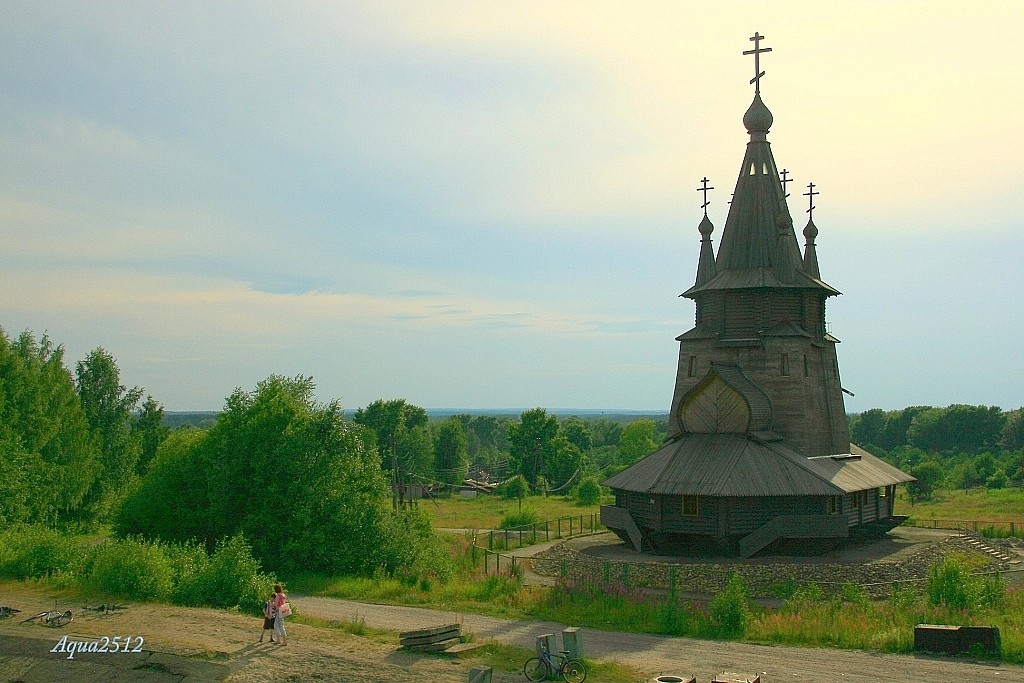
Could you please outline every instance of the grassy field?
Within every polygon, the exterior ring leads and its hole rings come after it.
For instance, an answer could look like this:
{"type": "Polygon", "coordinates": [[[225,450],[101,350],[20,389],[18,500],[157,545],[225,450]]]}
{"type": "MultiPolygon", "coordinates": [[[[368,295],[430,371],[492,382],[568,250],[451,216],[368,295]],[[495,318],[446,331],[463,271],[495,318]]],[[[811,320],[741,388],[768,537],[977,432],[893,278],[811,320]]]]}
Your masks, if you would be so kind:
{"type": "Polygon", "coordinates": [[[1002,489],[942,490],[936,492],[932,500],[911,504],[904,491],[896,497],[896,514],[909,515],[913,520],[922,521],[931,519],[996,522],[1016,522],[1019,527],[1024,527],[1024,489],[1010,488],[1002,489]]]}
{"type": "MultiPolygon", "coordinates": [[[[434,528],[473,529],[498,529],[503,516],[514,513],[519,510],[519,501],[515,499],[508,500],[495,496],[480,495],[473,499],[465,499],[457,496],[436,500],[436,504],[429,501],[420,501],[420,509],[431,517],[434,528]]],[[[522,500],[522,510],[534,510],[539,521],[554,520],[560,517],[585,515],[586,516],[599,512],[599,506],[578,506],[572,498],[564,496],[530,496],[522,500]]]]}

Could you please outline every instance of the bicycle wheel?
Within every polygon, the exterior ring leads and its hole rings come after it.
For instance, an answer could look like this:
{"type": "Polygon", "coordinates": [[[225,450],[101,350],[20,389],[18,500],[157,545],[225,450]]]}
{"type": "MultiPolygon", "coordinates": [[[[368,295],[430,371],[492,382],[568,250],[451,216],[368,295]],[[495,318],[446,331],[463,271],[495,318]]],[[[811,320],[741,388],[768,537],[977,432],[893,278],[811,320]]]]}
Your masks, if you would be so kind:
{"type": "Polygon", "coordinates": [[[566,661],[562,669],[562,677],[566,683],[582,683],[586,680],[587,672],[583,663],[577,659],[571,659],[566,661]]]}
{"type": "Polygon", "coordinates": [[[548,677],[549,673],[548,663],[538,657],[534,657],[527,660],[524,666],[524,674],[529,681],[541,681],[548,677]]]}

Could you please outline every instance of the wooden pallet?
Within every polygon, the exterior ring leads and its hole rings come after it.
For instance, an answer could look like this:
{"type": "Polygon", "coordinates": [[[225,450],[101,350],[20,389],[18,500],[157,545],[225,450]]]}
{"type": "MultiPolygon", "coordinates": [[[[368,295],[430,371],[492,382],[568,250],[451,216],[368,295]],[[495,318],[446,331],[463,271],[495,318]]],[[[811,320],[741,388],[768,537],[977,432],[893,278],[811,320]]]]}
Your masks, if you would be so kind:
{"type": "Polygon", "coordinates": [[[428,628],[399,633],[401,647],[415,651],[426,652],[439,652],[444,651],[453,646],[459,644],[461,637],[461,624],[447,624],[428,628]]]}

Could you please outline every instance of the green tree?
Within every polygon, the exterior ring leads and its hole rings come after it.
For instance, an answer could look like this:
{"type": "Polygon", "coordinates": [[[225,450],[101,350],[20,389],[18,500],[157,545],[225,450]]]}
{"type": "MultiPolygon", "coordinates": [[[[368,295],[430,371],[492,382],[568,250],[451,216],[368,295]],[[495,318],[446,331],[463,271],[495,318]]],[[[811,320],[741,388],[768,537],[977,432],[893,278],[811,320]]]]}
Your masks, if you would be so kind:
{"type": "Polygon", "coordinates": [[[562,431],[568,441],[583,453],[589,452],[593,447],[594,440],[592,431],[584,421],[578,417],[574,416],[565,421],[562,426],[562,431]]]}
{"type": "Polygon", "coordinates": [[[163,440],[169,435],[170,429],[163,425],[164,409],[152,396],[147,396],[139,413],[132,422],[131,426],[134,433],[138,435],[140,446],[140,456],[136,468],[136,474],[143,475],[155,457],[158,449],[163,440]]]}
{"type": "Polygon", "coordinates": [[[850,422],[850,433],[852,441],[865,447],[882,445],[886,419],[886,413],[880,409],[874,408],[853,417],[850,422]]]}
{"type": "Polygon", "coordinates": [[[510,461],[512,471],[523,475],[531,486],[536,486],[537,477],[545,473],[545,464],[557,458],[557,448],[556,439],[559,435],[559,425],[556,417],[549,415],[541,407],[522,412],[519,422],[511,422],[508,427],[510,448],[510,461]]]}
{"type": "Polygon", "coordinates": [[[909,473],[917,480],[908,484],[908,493],[912,502],[930,499],[936,487],[942,480],[944,475],[942,467],[936,461],[926,461],[914,467],[909,473]]]}
{"type": "Polygon", "coordinates": [[[210,505],[210,493],[206,478],[203,446],[209,431],[186,426],[173,431],[161,442],[145,476],[124,500],[113,520],[114,530],[121,536],[139,534],[171,542],[184,542],[193,539],[209,539],[207,523],[210,505]]]}
{"type": "Polygon", "coordinates": [[[576,481],[576,477],[585,466],[585,456],[576,445],[572,444],[562,435],[558,435],[551,445],[550,454],[544,464],[543,475],[554,491],[567,494],[571,485],[576,481]]]}
{"type": "Polygon", "coordinates": [[[76,385],[85,416],[99,443],[101,471],[90,489],[86,499],[87,512],[98,519],[106,519],[113,511],[127,488],[132,484],[141,454],[141,437],[132,431],[133,414],[143,391],[137,388],[128,389],[120,383],[120,374],[115,360],[111,354],[101,347],[89,353],[85,359],[76,364],[76,385]]]}
{"type": "Polygon", "coordinates": [[[623,428],[622,424],[605,417],[590,422],[593,438],[593,442],[592,446],[596,448],[606,446],[618,447],[623,428]]]}
{"type": "Polygon", "coordinates": [[[38,342],[28,330],[12,342],[0,327],[0,526],[21,522],[53,522],[72,518],[77,515],[84,498],[99,471],[99,453],[70,374],[63,362],[63,348],[55,345],[44,335],[38,342]]]}
{"type": "Polygon", "coordinates": [[[999,407],[972,406],[957,404],[944,408],[930,408],[915,415],[907,432],[907,440],[910,445],[932,452],[961,453],[977,453],[994,448],[998,445],[1007,418],[999,407]]]}
{"type": "Polygon", "coordinates": [[[893,411],[887,412],[885,426],[882,436],[882,443],[877,444],[887,451],[902,446],[908,445],[907,433],[915,416],[919,413],[931,408],[923,406],[906,407],[900,411],[893,411]]]}
{"type": "Polygon", "coordinates": [[[434,479],[435,472],[434,457],[434,440],[431,428],[428,424],[414,426],[407,430],[401,430],[397,442],[397,455],[399,466],[399,479],[403,484],[426,483],[434,479]]]}
{"type": "Polygon", "coordinates": [[[659,447],[655,437],[656,424],[654,420],[648,419],[639,419],[631,422],[623,429],[619,442],[620,456],[624,464],[630,464],[653,453],[659,447]]]}
{"type": "Polygon", "coordinates": [[[356,411],[353,420],[356,424],[364,425],[372,430],[376,438],[376,445],[381,458],[381,465],[384,470],[391,470],[394,464],[417,459],[399,451],[399,443],[406,434],[417,427],[427,427],[429,420],[423,408],[407,403],[403,398],[394,400],[378,400],[356,411]]]}
{"type": "Polygon", "coordinates": [[[1006,414],[1006,420],[1000,438],[1000,447],[1009,451],[1016,451],[1024,449],[1024,408],[1019,408],[1006,414]]]}
{"type": "Polygon", "coordinates": [[[468,467],[468,438],[462,421],[457,417],[452,417],[441,423],[437,429],[435,439],[435,452],[434,461],[438,479],[452,487],[458,487],[466,479],[468,467]]]}
{"type": "MultiPolygon", "coordinates": [[[[377,453],[369,449],[361,437],[362,430],[347,427],[337,401],[321,405],[313,400],[314,384],[310,378],[270,376],[250,392],[239,389],[230,396],[215,425],[194,442],[169,438],[135,497],[124,503],[123,510],[140,510],[153,486],[165,489],[171,511],[186,520],[198,518],[203,530],[194,534],[211,548],[219,540],[241,533],[251,542],[254,556],[271,571],[318,571],[340,575],[353,574],[368,575],[381,568],[391,573],[429,555],[436,542],[420,516],[392,512],[386,480],[377,453]],[[192,509],[200,514],[187,518],[192,509]]],[[[120,515],[120,530],[154,535],[167,525],[167,512],[151,516],[148,528],[130,527],[129,520],[137,524],[145,518],[120,515]]]]}

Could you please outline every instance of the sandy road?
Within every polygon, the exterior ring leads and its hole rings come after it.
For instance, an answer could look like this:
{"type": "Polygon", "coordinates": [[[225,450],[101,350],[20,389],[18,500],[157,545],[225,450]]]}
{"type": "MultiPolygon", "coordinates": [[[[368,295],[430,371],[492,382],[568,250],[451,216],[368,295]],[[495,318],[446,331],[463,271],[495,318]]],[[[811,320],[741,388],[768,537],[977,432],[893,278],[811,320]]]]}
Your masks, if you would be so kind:
{"type": "MultiPolygon", "coordinates": [[[[602,631],[586,628],[581,630],[586,655],[590,658],[616,661],[631,666],[649,676],[660,674],[695,675],[700,680],[708,680],[716,673],[727,671],[750,675],[760,673],[763,683],[778,683],[782,681],[841,681],[849,683],[928,681],[986,683],[1024,683],[1024,667],[987,662],[928,656],[891,655],[852,651],[766,646],[602,631]]],[[[346,620],[361,619],[370,627],[405,630],[459,622],[479,640],[492,640],[531,649],[538,634],[559,632],[568,625],[545,622],[519,622],[471,614],[408,607],[377,605],[337,599],[292,595],[292,601],[303,614],[329,619],[346,620]]]]}

